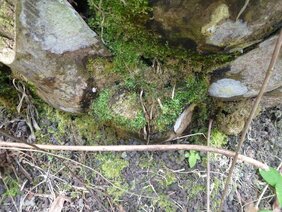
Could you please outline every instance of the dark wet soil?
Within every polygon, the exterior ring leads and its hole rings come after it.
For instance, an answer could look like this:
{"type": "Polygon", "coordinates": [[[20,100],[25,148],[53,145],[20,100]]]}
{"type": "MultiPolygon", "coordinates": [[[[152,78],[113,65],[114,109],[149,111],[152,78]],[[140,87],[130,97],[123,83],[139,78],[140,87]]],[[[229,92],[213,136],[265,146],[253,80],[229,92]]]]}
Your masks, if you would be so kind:
{"type": "MultiPolygon", "coordinates": [[[[72,202],[65,202],[63,211],[200,211],[206,211],[206,159],[205,154],[200,153],[201,159],[194,168],[189,168],[187,160],[183,151],[157,152],[153,153],[145,152],[135,152],[111,153],[117,157],[129,163],[121,172],[121,176],[110,180],[88,169],[84,169],[76,164],[68,163],[77,177],[73,176],[70,171],[63,167],[61,160],[42,154],[5,150],[0,150],[0,167],[1,171],[0,190],[0,211],[16,211],[15,206],[25,211],[47,211],[55,196],[61,193],[70,198],[72,202]],[[112,186],[110,181],[127,191],[117,195],[118,188],[113,193],[109,192],[112,186]],[[15,193],[7,194],[7,185],[10,190],[15,189],[15,193]]],[[[277,167],[282,162],[282,105],[281,105],[262,112],[254,121],[242,149],[242,153],[263,162],[273,167],[277,167]]],[[[255,204],[257,199],[265,185],[258,174],[258,170],[248,164],[238,163],[235,170],[231,188],[224,207],[224,211],[242,211],[245,206],[253,202],[255,204]]],[[[211,207],[214,211],[220,203],[223,183],[230,166],[231,160],[225,156],[211,156],[211,207]]],[[[0,114],[0,126],[3,127],[16,137],[27,138],[30,132],[24,118],[13,116],[2,110],[0,114]]],[[[96,159],[96,154],[74,153],[59,153],[65,156],[78,161],[100,172],[102,163],[96,159]]],[[[259,207],[270,209],[274,201],[273,192],[269,189],[264,198],[259,207]]],[[[229,137],[228,148],[234,150],[240,137],[229,137]]],[[[135,140],[121,141],[119,143],[138,144],[135,140]]],[[[189,140],[179,140],[178,143],[189,143],[189,140]]],[[[4,140],[11,140],[3,136],[0,136],[4,140]]]]}

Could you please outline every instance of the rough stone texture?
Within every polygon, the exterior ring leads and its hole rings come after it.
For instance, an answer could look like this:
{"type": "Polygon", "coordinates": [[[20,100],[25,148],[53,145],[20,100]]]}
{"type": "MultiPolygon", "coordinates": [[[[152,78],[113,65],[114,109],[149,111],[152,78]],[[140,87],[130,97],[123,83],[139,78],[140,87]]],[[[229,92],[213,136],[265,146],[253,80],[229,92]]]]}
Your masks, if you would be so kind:
{"type": "MultiPolygon", "coordinates": [[[[247,87],[247,92],[242,93],[241,97],[253,97],[258,94],[262,84],[272,56],[274,48],[277,38],[277,36],[274,36],[263,42],[259,46],[253,50],[244,55],[240,56],[235,60],[227,67],[223,68],[226,72],[220,77],[227,78],[237,80],[243,85],[247,87]]],[[[276,64],[272,75],[270,81],[266,90],[268,92],[273,91],[281,87],[282,87],[282,54],[280,53],[279,57],[276,64]]],[[[218,91],[210,92],[210,96],[218,97],[222,98],[222,93],[225,90],[215,86],[221,80],[217,80],[211,85],[210,90],[213,88],[218,89],[218,91]]],[[[281,90],[280,88],[280,92],[276,92],[275,94],[269,95],[269,99],[278,99],[282,100],[281,90]]],[[[229,99],[234,96],[228,96],[226,93],[226,99],[230,100],[229,99]]],[[[217,73],[221,71],[218,69],[217,73]]]]}
{"type": "Polygon", "coordinates": [[[0,0],[0,63],[1,61],[6,64],[10,64],[14,59],[15,55],[15,53],[13,50],[14,46],[15,22],[14,17],[15,5],[14,1],[2,0],[0,0]]]}
{"type": "Polygon", "coordinates": [[[281,25],[282,17],[282,5],[280,0],[259,1],[239,0],[209,0],[205,1],[199,0],[152,0],[151,5],[153,6],[152,19],[150,25],[156,32],[160,33],[161,37],[173,44],[180,45],[190,49],[197,49],[201,51],[216,51],[223,48],[228,49],[232,49],[243,48],[259,41],[267,36],[281,25]]]}
{"type": "MultiPolygon", "coordinates": [[[[216,120],[217,127],[223,132],[228,135],[237,135],[243,130],[245,123],[247,120],[253,106],[254,101],[252,99],[248,99],[248,100],[237,102],[224,102],[221,106],[221,110],[217,113],[216,120]]],[[[258,113],[260,111],[257,111],[257,115],[258,113]]]]}
{"type": "Polygon", "coordinates": [[[271,92],[265,94],[262,99],[262,105],[266,108],[268,108],[276,106],[282,103],[282,87],[280,88],[279,88],[271,92]]]}
{"type": "MultiPolygon", "coordinates": [[[[8,64],[14,72],[19,73],[30,82],[34,84],[40,97],[53,106],[62,110],[70,112],[80,112],[86,107],[94,93],[92,88],[95,87],[95,82],[89,78],[83,61],[91,55],[99,55],[103,56],[108,54],[105,48],[96,35],[86,24],[79,15],[70,5],[66,0],[18,0],[15,16],[17,24],[16,27],[16,47],[14,50],[16,56],[12,63],[8,64]]],[[[0,61],[5,63],[5,59],[0,61]]]]}

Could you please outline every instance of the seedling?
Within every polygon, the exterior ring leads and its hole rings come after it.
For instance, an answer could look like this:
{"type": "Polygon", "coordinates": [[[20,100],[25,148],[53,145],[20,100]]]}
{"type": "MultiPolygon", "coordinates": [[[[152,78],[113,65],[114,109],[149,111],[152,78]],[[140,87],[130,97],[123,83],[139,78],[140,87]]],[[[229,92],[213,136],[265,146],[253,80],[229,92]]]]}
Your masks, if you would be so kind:
{"type": "Polygon", "coordinates": [[[282,207],[282,176],[279,171],[273,168],[269,168],[269,170],[267,170],[259,169],[260,174],[265,181],[271,186],[275,189],[275,191],[277,198],[279,206],[280,207],[282,207]]]}
{"type": "Polygon", "coordinates": [[[200,156],[198,152],[190,150],[192,151],[185,153],[185,158],[188,158],[188,163],[190,168],[193,168],[196,164],[197,162],[200,158],[200,156]]]}

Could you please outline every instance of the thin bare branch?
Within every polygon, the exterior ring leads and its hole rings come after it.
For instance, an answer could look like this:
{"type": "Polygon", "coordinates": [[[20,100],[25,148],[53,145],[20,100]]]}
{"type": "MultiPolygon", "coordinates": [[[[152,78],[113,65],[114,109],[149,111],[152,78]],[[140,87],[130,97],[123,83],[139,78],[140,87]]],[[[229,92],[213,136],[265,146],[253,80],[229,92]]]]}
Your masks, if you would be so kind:
{"type": "MultiPolygon", "coordinates": [[[[26,143],[19,143],[0,141],[0,148],[6,148],[11,150],[19,148],[24,149],[27,151],[35,149],[43,151],[51,150],[64,151],[71,151],[106,152],[112,152],[135,151],[165,151],[188,150],[192,150],[204,152],[210,152],[225,155],[229,157],[234,157],[236,153],[228,150],[213,147],[209,147],[201,145],[176,144],[172,145],[171,144],[153,145],[121,145],[99,146],[76,146],[54,145],[50,145],[36,144],[38,145],[33,144],[32,146],[26,143]]],[[[242,155],[238,155],[238,159],[242,161],[250,164],[258,168],[267,169],[269,168],[268,165],[249,157],[242,155]]]]}
{"type": "Polygon", "coordinates": [[[282,43],[282,30],[281,30],[275,46],[271,60],[264,79],[262,86],[253,106],[252,110],[250,114],[247,122],[244,127],[244,129],[241,135],[239,143],[236,149],[236,153],[233,159],[231,167],[228,176],[226,180],[222,197],[222,200],[219,211],[222,211],[225,198],[226,198],[229,186],[232,176],[242,145],[245,140],[246,135],[256,112],[263,95],[264,94],[272,73],[277,60],[282,43]]]}

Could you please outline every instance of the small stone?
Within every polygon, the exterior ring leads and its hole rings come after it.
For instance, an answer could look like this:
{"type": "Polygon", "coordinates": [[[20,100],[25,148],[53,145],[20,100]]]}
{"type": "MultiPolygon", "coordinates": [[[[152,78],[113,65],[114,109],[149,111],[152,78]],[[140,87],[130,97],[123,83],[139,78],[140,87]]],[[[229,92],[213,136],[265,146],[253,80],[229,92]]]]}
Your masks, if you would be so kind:
{"type": "Polygon", "coordinates": [[[225,78],[212,83],[212,84],[209,89],[209,95],[213,96],[214,97],[225,98],[229,98],[233,97],[242,96],[246,93],[248,92],[248,88],[243,84],[239,81],[232,79],[225,78]]]}
{"type": "Polygon", "coordinates": [[[96,93],[97,92],[97,88],[93,87],[92,90],[93,93],[96,93]]]}
{"type": "Polygon", "coordinates": [[[189,125],[191,123],[192,119],[193,112],[196,105],[195,104],[191,104],[190,106],[186,108],[183,112],[177,119],[174,125],[174,131],[176,135],[181,135],[184,131],[189,125]]]}
{"type": "Polygon", "coordinates": [[[128,158],[127,157],[127,152],[122,152],[121,157],[124,159],[128,158]]]}

